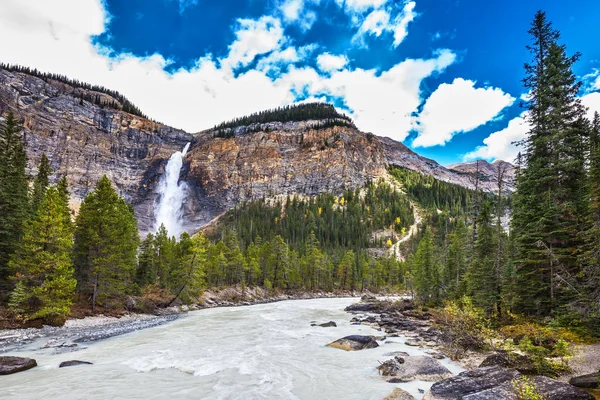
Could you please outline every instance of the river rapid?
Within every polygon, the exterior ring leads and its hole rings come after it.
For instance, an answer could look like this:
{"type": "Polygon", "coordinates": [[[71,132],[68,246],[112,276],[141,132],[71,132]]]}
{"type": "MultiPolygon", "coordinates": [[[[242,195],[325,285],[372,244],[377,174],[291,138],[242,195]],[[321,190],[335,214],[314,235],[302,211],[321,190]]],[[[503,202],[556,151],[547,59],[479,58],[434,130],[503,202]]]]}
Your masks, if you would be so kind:
{"type": "MultiPolygon", "coordinates": [[[[4,354],[36,358],[39,367],[21,373],[0,377],[0,398],[5,399],[323,399],[381,400],[397,386],[406,390],[419,400],[423,395],[418,389],[427,390],[432,384],[416,381],[403,384],[391,384],[382,380],[376,369],[380,362],[389,359],[384,353],[403,350],[411,355],[423,355],[423,349],[406,346],[404,337],[387,338],[378,348],[351,352],[325,346],[329,343],[350,334],[383,335],[372,327],[350,324],[351,315],[342,310],[359,299],[332,299],[296,300],[251,306],[209,309],[190,312],[174,322],[89,344],[85,348],[73,353],[56,354],[50,349],[39,350],[39,344],[23,351],[4,354]],[[88,361],[93,364],[58,369],[60,362],[74,359],[88,361]],[[334,320],[338,327],[310,326],[313,321],[320,323],[334,320]]],[[[455,374],[463,370],[459,366],[447,360],[441,361],[455,374]]]]}

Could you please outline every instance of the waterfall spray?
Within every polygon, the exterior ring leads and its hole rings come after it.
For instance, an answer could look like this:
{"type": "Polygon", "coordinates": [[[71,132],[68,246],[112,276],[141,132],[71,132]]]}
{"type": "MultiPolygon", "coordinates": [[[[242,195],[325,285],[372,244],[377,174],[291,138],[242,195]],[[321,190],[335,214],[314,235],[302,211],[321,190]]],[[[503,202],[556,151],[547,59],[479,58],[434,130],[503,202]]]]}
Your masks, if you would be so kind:
{"type": "Polygon", "coordinates": [[[181,152],[175,152],[170,158],[165,169],[165,173],[159,182],[158,191],[160,195],[159,202],[155,210],[155,231],[157,231],[161,224],[164,224],[170,236],[174,236],[178,238],[184,230],[182,225],[183,207],[183,203],[187,194],[187,184],[184,182],[179,182],[179,178],[184,158],[191,143],[187,143],[181,152]]]}

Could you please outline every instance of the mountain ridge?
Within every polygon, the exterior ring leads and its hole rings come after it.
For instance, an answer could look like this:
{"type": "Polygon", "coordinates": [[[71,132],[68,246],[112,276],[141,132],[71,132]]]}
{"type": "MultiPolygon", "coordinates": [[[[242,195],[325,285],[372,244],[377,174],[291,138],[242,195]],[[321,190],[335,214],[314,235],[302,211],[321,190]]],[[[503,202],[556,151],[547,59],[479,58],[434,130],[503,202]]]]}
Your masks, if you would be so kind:
{"type": "MultiPolygon", "coordinates": [[[[43,151],[49,157],[54,171],[53,181],[66,173],[75,201],[81,201],[103,174],[107,174],[118,190],[134,207],[142,231],[152,230],[158,182],[171,154],[182,149],[188,141],[192,144],[186,156],[181,178],[189,184],[189,195],[183,211],[188,231],[197,230],[240,202],[276,195],[313,195],[326,192],[340,193],[344,190],[366,185],[366,181],[386,177],[389,166],[402,167],[433,176],[434,178],[472,188],[473,184],[467,173],[450,169],[417,154],[400,142],[360,131],[348,123],[337,123],[333,120],[317,120],[257,123],[247,126],[229,127],[233,131],[224,137],[216,137],[214,128],[193,134],[121,110],[84,100],[95,93],[80,93],[86,88],[74,88],[63,82],[47,81],[29,74],[0,68],[0,111],[4,114],[12,110],[23,123],[25,143],[29,158],[29,173],[33,174],[43,151]]],[[[482,182],[482,190],[493,191],[495,186],[490,182],[482,182]]]]}

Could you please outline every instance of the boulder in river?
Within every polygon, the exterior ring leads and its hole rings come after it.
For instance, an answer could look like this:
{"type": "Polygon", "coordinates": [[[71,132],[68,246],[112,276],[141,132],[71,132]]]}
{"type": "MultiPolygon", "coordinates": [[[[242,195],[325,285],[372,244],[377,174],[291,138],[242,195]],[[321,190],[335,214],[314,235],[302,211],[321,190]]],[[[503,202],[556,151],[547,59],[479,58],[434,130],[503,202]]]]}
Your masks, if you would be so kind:
{"type": "Polygon", "coordinates": [[[436,382],[454,376],[451,372],[438,361],[430,357],[424,356],[411,356],[402,358],[397,356],[393,359],[386,361],[378,367],[379,370],[388,382],[395,383],[407,382],[417,380],[432,382],[436,382]]]}
{"type": "Polygon", "coordinates": [[[395,388],[390,395],[386,396],[383,400],[415,400],[415,398],[407,392],[399,388],[395,388]]]}
{"type": "Polygon", "coordinates": [[[323,323],[318,325],[318,326],[323,327],[337,327],[337,326],[336,322],[332,321],[328,321],[330,322],[323,323]]]}
{"type": "Polygon", "coordinates": [[[0,356],[0,375],[7,375],[20,372],[25,371],[32,368],[37,366],[36,360],[29,358],[9,356],[0,356]]]}
{"type": "Polygon", "coordinates": [[[582,388],[600,388],[600,372],[594,373],[583,375],[571,378],[569,382],[572,385],[582,388]]]}
{"type": "Polygon", "coordinates": [[[327,345],[327,346],[342,349],[347,351],[351,351],[367,349],[375,348],[379,346],[374,337],[372,336],[351,335],[337,340],[327,345]]]}
{"type": "Polygon", "coordinates": [[[523,374],[529,375],[533,375],[538,373],[535,365],[529,357],[517,353],[504,351],[493,354],[489,356],[481,363],[479,367],[501,366],[507,368],[513,368],[523,374]]]}
{"type": "Polygon", "coordinates": [[[388,357],[394,357],[396,356],[405,357],[409,356],[409,353],[402,351],[396,351],[392,352],[384,353],[383,356],[388,357]]]}
{"type": "Polygon", "coordinates": [[[69,361],[65,361],[60,363],[59,368],[69,367],[73,366],[82,365],[92,365],[93,363],[85,361],[75,360],[71,360],[69,361]]]}
{"type": "MultiPolygon", "coordinates": [[[[536,376],[529,379],[530,384],[535,386],[535,391],[545,400],[594,400],[594,397],[588,393],[572,385],[542,376],[536,376]]],[[[518,400],[523,397],[518,396],[516,388],[518,386],[516,381],[508,381],[494,388],[477,393],[471,394],[463,397],[462,400],[491,400],[495,399],[512,400],[518,400]]]]}
{"type": "Polygon", "coordinates": [[[476,393],[499,386],[504,383],[512,381],[513,379],[522,376],[519,372],[513,369],[509,369],[498,366],[478,368],[463,372],[458,375],[433,384],[430,390],[422,400],[456,400],[461,399],[470,394],[476,393]]]}

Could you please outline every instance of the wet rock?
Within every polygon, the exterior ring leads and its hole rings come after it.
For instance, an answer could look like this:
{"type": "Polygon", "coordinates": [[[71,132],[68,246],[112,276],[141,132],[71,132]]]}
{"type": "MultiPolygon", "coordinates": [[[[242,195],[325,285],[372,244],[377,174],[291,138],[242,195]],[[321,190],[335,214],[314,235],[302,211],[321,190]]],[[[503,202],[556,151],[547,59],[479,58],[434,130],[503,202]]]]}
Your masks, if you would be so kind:
{"type": "Polygon", "coordinates": [[[69,361],[65,361],[60,363],[59,368],[69,367],[73,366],[82,365],[93,365],[93,363],[85,361],[75,360],[71,360],[69,361]]]}
{"type": "Polygon", "coordinates": [[[327,346],[342,349],[348,351],[353,351],[367,349],[375,348],[379,346],[374,337],[372,336],[351,335],[337,340],[327,345],[327,346]]]}
{"type": "Polygon", "coordinates": [[[523,374],[530,375],[537,374],[537,369],[532,360],[527,356],[512,352],[499,352],[489,356],[481,363],[479,367],[501,366],[502,367],[515,369],[523,374]]]}
{"type": "MultiPolygon", "coordinates": [[[[539,376],[530,378],[530,381],[535,387],[536,392],[545,400],[592,400],[595,398],[588,393],[574,386],[547,377],[539,376]]],[[[492,400],[496,399],[511,400],[519,400],[520,398],[517,393],[516,387],[518,387],[518,383],[514,380],[503,383],[497,387],[480,392],[468,395],[463,397],[464,400],[492,400]]]]}
{"type": "Polygon", "coordinates": [[[415,339],[409,339],[405,341],[405,343],[406,345],[416,347],[421,345],[422,343],[421,339],[417,338],[413,338],[415,339]]]}
{"type": "Polygon", "coordinates": [[[399,388],[395,388],[390,395],[386,396],[383,400],[415,400],[415,398],[407,392],[399,388]]]}
{"type": "Polygon", "coordinates": [[[337,325],[334,321],[330,321],[328,322],[319,324],[315,323],[311,323],[311,326],[330,327],[337,327],[337,325]]]}
{"type": "Polygon", "coordinates": [[[435,382],[454,376],[451,372],[438,361],[430,357],[422,356],[411,356],[403,358],[397,357],[382,364],[378,368],[387,381],[393,383],[410,382],[408,381],[418,380],[431,382],[435,382]]]}
{"type": "Polygon", "coordinates": [[[485,390],[494,388],[521,376],[519,372],[513,369],[509,369],[498,366],[479,368],[461,373],[457,376],[452,377],[433,384],[430,390],[422,400],[458,400],[470,394],[481,392],[485,390]]]}
{"type": "Polygon", "coordinates": [[[28,370],[37,366],[36,360],[28,358],[21,357],[7,356],[0,356],[0,375],[7,375],[16,373],[28,370]]]}
{"type": "Polygon", "coordinates": [[[572,385],[583,388],[600,388],[600,372],[593,373],[584,375],[571,378],[569,382],[572,385]]]}

